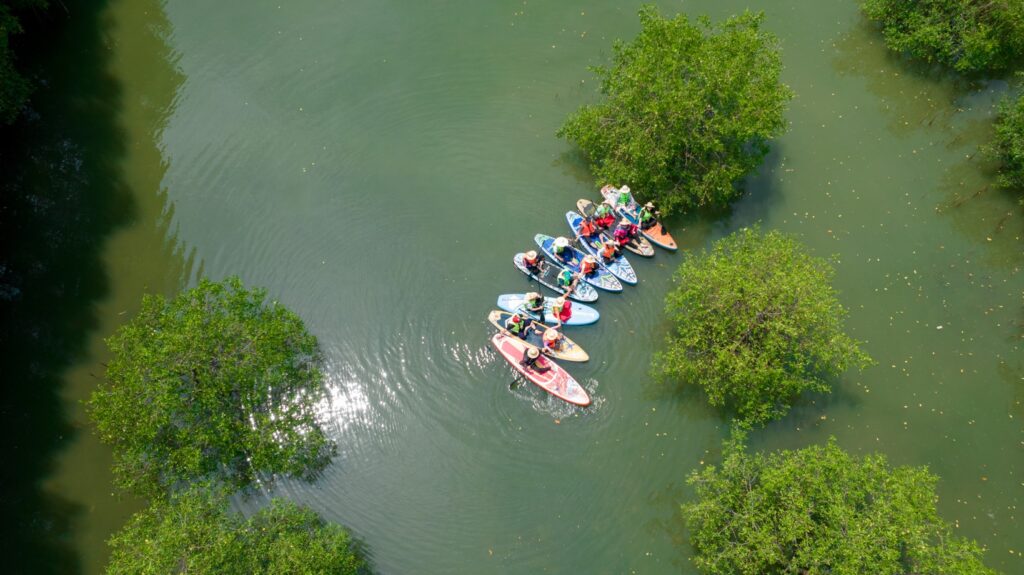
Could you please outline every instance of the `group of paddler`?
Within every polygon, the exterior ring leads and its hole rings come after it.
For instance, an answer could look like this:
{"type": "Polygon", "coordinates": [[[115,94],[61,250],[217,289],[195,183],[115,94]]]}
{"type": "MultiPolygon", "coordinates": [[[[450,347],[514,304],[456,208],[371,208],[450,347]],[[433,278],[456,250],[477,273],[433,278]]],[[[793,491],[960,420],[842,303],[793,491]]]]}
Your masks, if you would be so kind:
{"type": "Polygon", "coordinates": [[[635,272],[622,253],[626,250],[649,258],[655,253],[647,239],[667,249],[675,249],[674,241],[658,220],[660,215],[651,201],[641,206],[635,203],[628,187],[616,188],[607,185],[602,191],[605,199],[597,204],[584,199],[577,202],[578,212],[567,212],[567,220],[575,235],[574,242],[563,236],[554,238],[540,234],[534,237],[542,253],[532,249],[513,258],[517,268],[531,278],[558,293],[558,297],[548,298],[537,292],[502,295],[497,303],[507,311],[491,311],[490,321],[500,332],[491,340],[505,358],[523,375],[552,394],[578,405],[589,405],[589,398],[579,384],[549,358],[556,358],[568,361],[587,361],[588,355],[560,331],[563,325],[581,325],[596,322],[599,315],[593,308],[577,303],[575,308],[581,316],[575,319],[573,301],[594,302],[598,297],[594,287],[612,291],[623,291],[619,281],[636,284],[635,272]]]}

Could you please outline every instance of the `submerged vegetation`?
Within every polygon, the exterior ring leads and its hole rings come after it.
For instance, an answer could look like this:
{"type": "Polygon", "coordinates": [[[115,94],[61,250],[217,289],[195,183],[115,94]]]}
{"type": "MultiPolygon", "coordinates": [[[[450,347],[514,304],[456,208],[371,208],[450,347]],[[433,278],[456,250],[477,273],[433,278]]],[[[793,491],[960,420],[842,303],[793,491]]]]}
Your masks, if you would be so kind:
{"type": "Polygon", "coordinates": [[[159,501],[134,516],[124,528],[111,539],[112,554],[107,570],[108,575],[159,575],[173,573],[187,573],[199,575],[282,575],[298,573],[332,575],[352,575],[365,572],[366,565],[357,553],[347,532],[339,526],[326,523],[311,510],[280,499],[271,500],[270,505],[247,519],[229,511],[225,495],[217,491],[210,493],[207,486],[200,485],[173,496],[170,501],[159,501]]]}
{"type": "Polygon", "coordinates": [[[280,473],[308,477],[326,465],[334,449],[316,421],[315,404],[323,397],[324,389],[317,339],[307,332],[300,318],[276,302],[266,303],[264,290],[246,290],[237,277],[219,283],[203,280],[198,286],[169,300],[159,296],[146,296],[140,314],[122,327],[107,341],[113,354],[107,373],[109,383],[98,386],[89,403],[101,439],[114,448],[116,480],[124,487],[152,497],[194,480],[217,480],[241,489],[260,476],[280,473]]]}
{"type": "Polygon", "coordinates": [[[721,208],[740,195],[739,180],[758,167],[769,150],[768,140],[784,131],[786,124],[782,114],[793,93],[780,82],[781,60],[777,37],[761,29],[763,14],[745,13],[714,26],[704,18],[694,25],[682,14],[670,19],[661,17],[653,6],[640,9],[641,32],[632,42],[615,42],[612,66],[594,68],[606,100],[597,104],[584,106],[568,118],[557,134],[576,143],[587,156],[599,181],[630,184],[641,200],[657,200],[666,212],[696,207],[721,208]]]}
{"type": "Polygon", "coordinates": [[[719,467],[709,466],[692,473],[688,481],[696,489],[696,500],[681,505],[696,553],[694,562],[702,572],[717,575],[738,575],[927,573],[949,575],[991,575],[996,573],[982,565],[982,548],[974,541],[954,536],[950,525],[937,515],[936,477],[923,467],[891,467],[883,455],[852,456],[838,447],[833,439],[823,446],[813,446],[794,451],[746,454],[740,434],[725,444],[723,463],[719,467]]]}
{"type": "Polygon", "coordinates": [[[1024,54],[1024,1],[1020,0],[864,0],[863,7],[865,15],[879,23],[888,46],[892,49],[930,63],[943,65],[963,73],[977,73],[1001,71],[1021,64],[1024,54]]]}
{"type": "Polygon", "coordinates": [[[852,367],[865,367],[871,360],[842,329],[846,313],[831,286],[833,270],[826,260],[809,256],[794,238],[775,231],[761,233],[757,228],[740,230],[716,242],[711,251],[685,260],[674,275],[677,287],[666,296],[666,312],[672,327],[665,350],[655,357],[655,371],[662,379],[674,379],[702,387],[712,405],[732,407],[742,423],[762,423],[787,413],[792,399],[803,391],[829,392],[829,379],[852,367]]]}

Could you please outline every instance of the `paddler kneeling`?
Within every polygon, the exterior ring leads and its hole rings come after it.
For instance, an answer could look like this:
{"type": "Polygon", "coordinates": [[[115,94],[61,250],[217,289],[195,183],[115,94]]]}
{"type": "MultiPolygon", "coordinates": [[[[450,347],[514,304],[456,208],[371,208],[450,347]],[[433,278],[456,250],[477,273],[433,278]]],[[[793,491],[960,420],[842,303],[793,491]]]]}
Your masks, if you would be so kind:
{"type": "Polygon", "coordinates": [[[530,347],[526,351],[520,364],[523,368],[530,369],[538,373],[544,373],[551,369],[546,359],[542,358],[538,349],[534,347],[530,347]]]}
{"type": "Polygon", "coordinates": [[[615,204],[617,208],[618,207],[626,208],[629,204],[632,198],[630,194],[631,190],[628,186],[623,186],[619,189],[615,204]]]}
{"type": "Polygon", "coordinates": [[[620,247],[628,244],[635,239],[636,239],[639,233],[639,229],[637,225],[632,223],[627,218],[622,218],[615,230],[613,234],[613,237],[620,247]]]}
{"type": "Polygon", "coordinates": [[[579,236],[584,239],[589,239],[599,232],[598,226],[594,222],[592,218],[585,216],[579,226],[579,236]]]}
{"type": "Polygon", "coordinates": [[[580,266],[580,271],[581,275],[585,276],[589,276],[597,271],[598,263],[597,259],[593,255],[587,254],[583,259],[580,266]]]}
{"type": "Polygon", "coordinates": [[[504,323],[505,329],[510,333],[523,340],[527,338],[528,333],[531,329],[541,334],[541,329],[534,325],[533,320],[528,317],[517,314],[512,314],[504,323]]]}

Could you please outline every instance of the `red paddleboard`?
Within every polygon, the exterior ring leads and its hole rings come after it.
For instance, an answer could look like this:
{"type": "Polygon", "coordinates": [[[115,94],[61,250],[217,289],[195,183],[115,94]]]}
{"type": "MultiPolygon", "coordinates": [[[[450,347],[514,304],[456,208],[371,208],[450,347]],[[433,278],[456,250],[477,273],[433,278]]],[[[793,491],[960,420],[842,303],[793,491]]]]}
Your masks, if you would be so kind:
{"type": "Polygon", "coordinates": [[[591,399],[583,388],[562,368],[548,358],[542,356],[538,361],[543,362],[551,368],[544,372],[539,372],[532,368],[525,368],[520,364],[529,346],[517,338],[498,333],[492,337],[491,342],[502,356],[522,375],[541,388],[564,401],[577,405],[586,406],[591,403],[591,399]]]}

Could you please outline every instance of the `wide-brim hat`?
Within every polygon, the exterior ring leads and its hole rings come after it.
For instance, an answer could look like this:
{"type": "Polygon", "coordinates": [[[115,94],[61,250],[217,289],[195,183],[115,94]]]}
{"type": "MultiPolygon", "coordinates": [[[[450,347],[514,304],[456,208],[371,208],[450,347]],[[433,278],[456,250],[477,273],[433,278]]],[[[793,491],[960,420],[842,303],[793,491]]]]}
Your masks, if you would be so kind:
{"type": "Polygon", "coordinates": [[[527,252],[526,251],[525,255],[527,259],[531,259],[532,260],[537,258],[538,256],[537,252],[535,250],[531,250],[527,252]]]}
{"type": "Polygon", "coordinates": [[[631,191],[628,185],[625,185],[621,187],[619,191],[622,192],[628,193],[631,191]]]}
{"type": "Polygon", "coordinates": [[[527,353],[528,357],[533,358],[537,358],[539,355],[539,351],[535,348],[532,347],[527,350],[527,353]]]}

